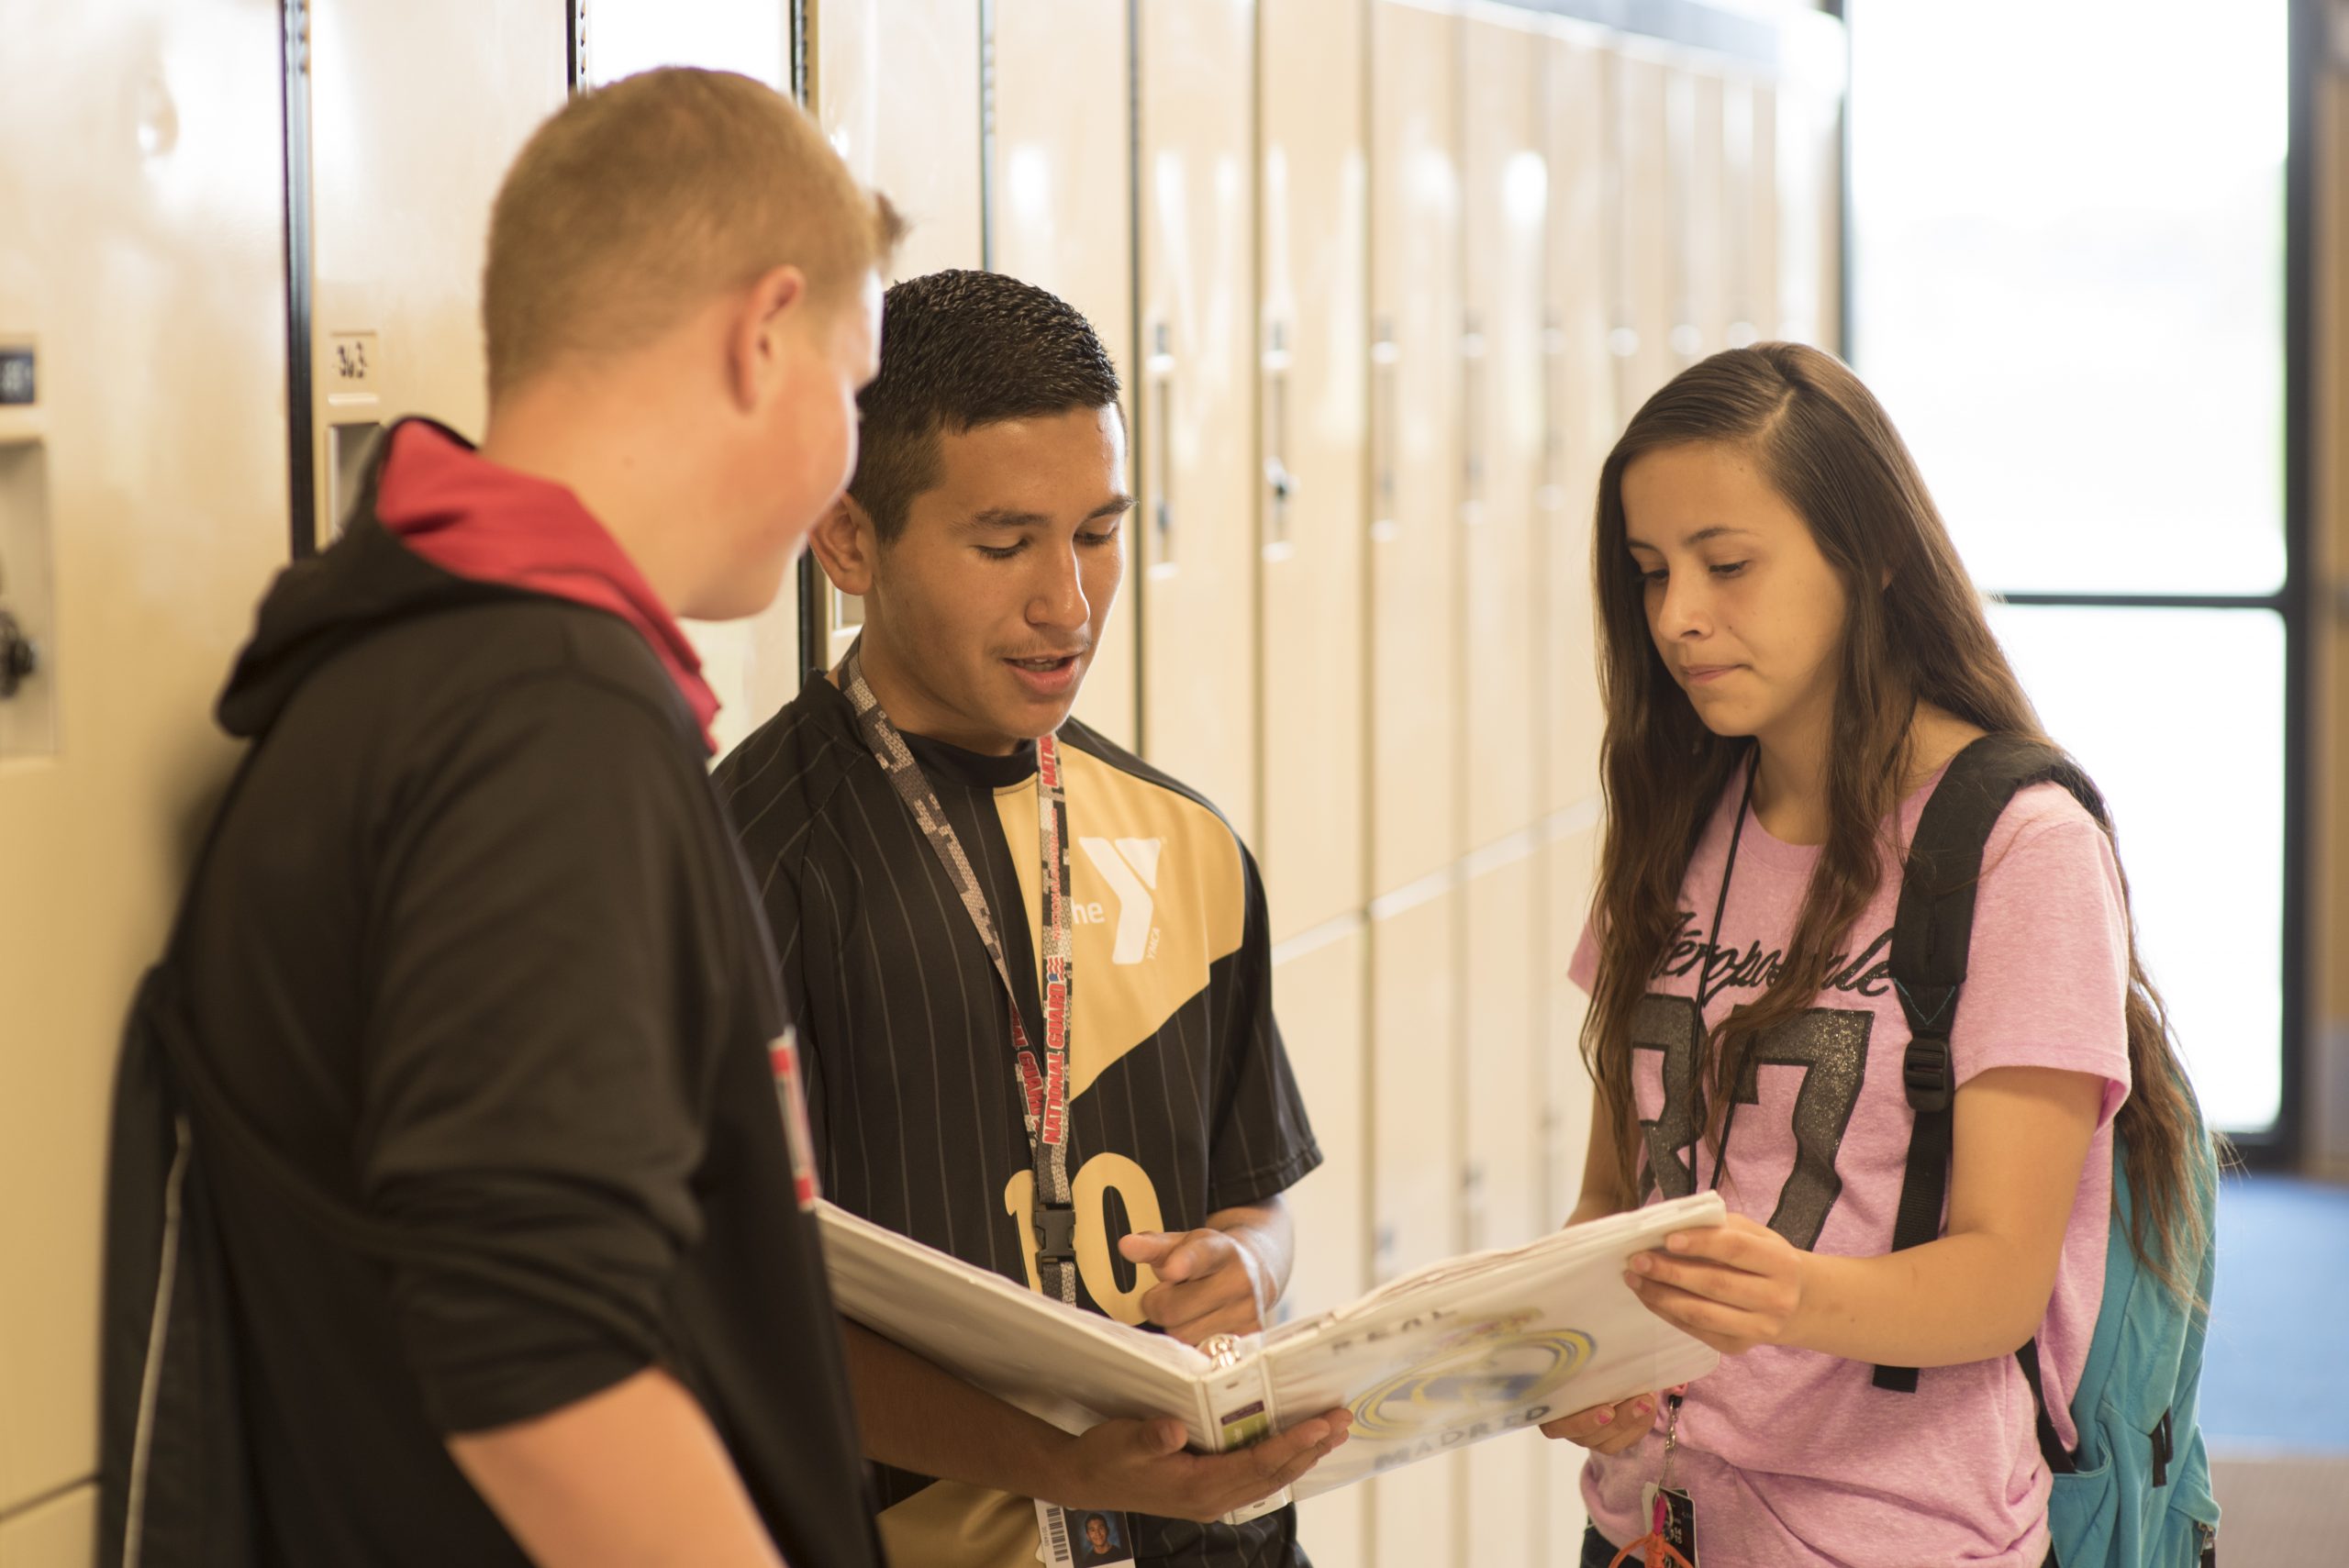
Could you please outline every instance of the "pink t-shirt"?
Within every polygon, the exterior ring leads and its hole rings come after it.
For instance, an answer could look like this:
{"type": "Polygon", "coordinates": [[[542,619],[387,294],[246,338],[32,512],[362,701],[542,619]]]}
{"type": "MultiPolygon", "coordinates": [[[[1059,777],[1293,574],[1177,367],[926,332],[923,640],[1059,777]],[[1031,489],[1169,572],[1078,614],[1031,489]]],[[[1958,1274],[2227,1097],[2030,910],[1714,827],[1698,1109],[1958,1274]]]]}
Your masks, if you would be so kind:
{"type": "MultiPolygon", "coordinates": [[[[1910,1396],[1875,1389],[1871,1365],[1806,1351],[1765,1346],[1729,1359],[1687,1391],[1673,1480],[1690,1491],[1704,1560],[1751,1568],[1802,1564],[1976,1564],[2039,1568],[2047,1551],[2048,1474],[2038,1451],[2031,1395],[2013,1357],[1926,1370],[1910,1396]]],[[[2101,1290],[2110,1198],[2111,1119],[2127,1093],[2125,918],[2117,869],[2106,837],[2065,789],[2046,784],[2018,794],[1989,837],[1952,1050],[1957,1084],[1994,1066],[2053,1067],[2096,1074],[2108,1083],[2039,1342],[2054,1421],[2067,1447],[2077,1443],[2067,1406],[2085,1362],[2101,1290]]],[[[1817,1252],[1859,1257],[1888,1253],[1913,1120],[1900,1071],[1910,1031],[1887,976],[1901,862],[1895,859],[1815,1008],[1763,1045],[1729,1131],[1721,1191],[1727,1205],[1817,1252]]],[[[1677,1087],[1689,1082],[1703,1030],[1761,994],[1790,939],[1819,850],[1783,843],[1746,817],[1717,945],[1709,929],[1744,782],[1739,773],[1714,814],[1683,882],[1681,926],[1634,1023],[1634,1091],[1646,1135],[1642,1169],[1664,1173],[1648,1202],[1711,1185],[1714,1163],[1677,1087]]],[[[1656,1481],[1663,1451],[1662,1417],[1638,1448],[1587,1462],[1582,1486],[1594,1524],[1616,1544],[1646,1533],[1638,1513],[1642,1486],[1656,1481]]],[[[1902,804],[1898,837],[1902,855],[1936,777],[1902,804]]],[[[1570,973],[1587,990],[1597,974],[1597,943],[1586,929],[1570,973]]]]}

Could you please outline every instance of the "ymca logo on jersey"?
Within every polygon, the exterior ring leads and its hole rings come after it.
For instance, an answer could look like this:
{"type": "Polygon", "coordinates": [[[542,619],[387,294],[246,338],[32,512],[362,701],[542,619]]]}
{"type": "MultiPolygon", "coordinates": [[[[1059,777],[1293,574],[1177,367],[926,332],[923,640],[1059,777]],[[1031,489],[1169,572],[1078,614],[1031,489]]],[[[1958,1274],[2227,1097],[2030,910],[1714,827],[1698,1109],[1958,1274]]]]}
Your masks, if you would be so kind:
{"type": "MultiPolygon", "coordinates": [[[[1154,951],[1154,900],[1163,840],[1124,838],[1114,840],[1083,836],[1078,841],[1097,871],[1108,884],[1119,906],[1112,951],[1113,964],[1127,965],[1140,963],[1154,951]]],[[[1078,906],[1079,919],[1102,920],[1105,915],[1098,905],[1078,906]]]]}

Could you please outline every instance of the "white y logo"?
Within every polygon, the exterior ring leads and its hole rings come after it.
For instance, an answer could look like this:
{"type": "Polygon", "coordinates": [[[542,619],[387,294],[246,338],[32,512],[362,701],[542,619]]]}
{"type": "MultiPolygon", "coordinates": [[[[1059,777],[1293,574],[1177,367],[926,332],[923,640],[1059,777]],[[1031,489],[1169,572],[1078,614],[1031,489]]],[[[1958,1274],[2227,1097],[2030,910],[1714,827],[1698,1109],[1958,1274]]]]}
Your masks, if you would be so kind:
{"type": "Polygon", "coordinates": [[[1154,908],[1154,892],[1163,843],[1159,839],[1122,839],[1116,840],[1086,837],[1078,841],[1118,898],[1119,909],[1112,955],[1113,964],[1137,964],[1145,957],[1154,908]]]}

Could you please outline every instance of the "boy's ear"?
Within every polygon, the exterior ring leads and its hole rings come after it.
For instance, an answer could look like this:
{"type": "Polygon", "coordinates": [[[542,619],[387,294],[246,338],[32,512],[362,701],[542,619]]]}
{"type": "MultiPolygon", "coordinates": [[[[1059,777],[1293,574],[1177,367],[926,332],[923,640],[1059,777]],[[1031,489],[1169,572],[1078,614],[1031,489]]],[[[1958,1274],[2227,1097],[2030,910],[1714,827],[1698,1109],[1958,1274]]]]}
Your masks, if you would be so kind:
{"type": "Polygon", "coordinates": [[[809,536],[809,548],[835,588],[846,595],[863,597],[871,591],[879,540],[870,516],[854,498],[844,492],[815,526],[809,536]]]}
{"type": "Polygon", "coordinates": [[[728,325],[729,389],[739,405],[746,411],[758,406],[769,383],[784,369],[784,336],[797,311],[804,310],[807,298],[807,280],[797,266],[785,265],[768,271],[735,297],[728,325]]]}

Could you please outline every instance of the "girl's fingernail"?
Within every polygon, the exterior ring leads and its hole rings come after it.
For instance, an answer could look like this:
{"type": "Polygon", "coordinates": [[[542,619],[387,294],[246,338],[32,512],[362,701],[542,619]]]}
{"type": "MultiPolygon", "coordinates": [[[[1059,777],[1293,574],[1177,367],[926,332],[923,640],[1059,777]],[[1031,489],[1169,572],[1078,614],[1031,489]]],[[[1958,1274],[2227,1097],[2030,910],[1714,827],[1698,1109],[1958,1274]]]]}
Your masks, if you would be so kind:
{"type": "Polygon", "coordinates": [[[1635,1414],[1640,1417],[1644,1418],[1652,1416],[1653,1412],[1653,1407],[1651,1402],[1642,1399],[1636,1407],[1635,1414]]]}
{"type": "Polygon", "coordinates": [[[1650,1273],[1653,1266],[1652,1260],[1643,1253],[1634,1255],[1631,1262],[1631,1267],[1638,1273],[1644,1274],[1650,1273]]]}
{"type": "Polygon", "coordinates": [[[1606,1425],[1611,1422],[1614,1418],[1612,1407],[1600,1409],[1597,1418],[1599,1425],[1606,1425]]]}

